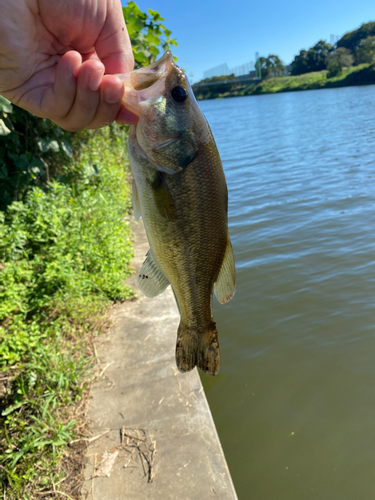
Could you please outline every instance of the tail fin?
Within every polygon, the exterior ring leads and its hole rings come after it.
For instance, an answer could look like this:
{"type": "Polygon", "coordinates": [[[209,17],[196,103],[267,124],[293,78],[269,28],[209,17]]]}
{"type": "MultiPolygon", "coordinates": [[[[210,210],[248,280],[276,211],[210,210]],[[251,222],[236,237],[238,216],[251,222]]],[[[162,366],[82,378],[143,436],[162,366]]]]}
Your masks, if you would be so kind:
{"type": "Polygon", "coordinates": [[[187,372],[191,370],[196,366],[202,371],[211,375],[217,375],[220,365],[220,357],[218,335],[215,322],[212,322],[204,333],[189,328],[181,323],[179,326],[177,334],[176,357],[177,366],[180,372],[187,372]]]}

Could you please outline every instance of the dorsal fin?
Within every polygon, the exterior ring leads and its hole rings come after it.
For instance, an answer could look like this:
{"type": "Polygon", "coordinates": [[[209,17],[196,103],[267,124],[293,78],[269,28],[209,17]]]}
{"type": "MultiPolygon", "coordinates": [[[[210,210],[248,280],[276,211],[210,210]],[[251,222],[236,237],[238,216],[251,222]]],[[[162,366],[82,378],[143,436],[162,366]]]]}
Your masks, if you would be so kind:
{"type": "Polygon", "coordinates": [[[147,255],[137,279],[137,285],[139,288],[147,297],[152,298],[160,294],[168,287],[169,283],[162,272],[156,264],[153,259],[152,252],[150,248],[147,255]]]}

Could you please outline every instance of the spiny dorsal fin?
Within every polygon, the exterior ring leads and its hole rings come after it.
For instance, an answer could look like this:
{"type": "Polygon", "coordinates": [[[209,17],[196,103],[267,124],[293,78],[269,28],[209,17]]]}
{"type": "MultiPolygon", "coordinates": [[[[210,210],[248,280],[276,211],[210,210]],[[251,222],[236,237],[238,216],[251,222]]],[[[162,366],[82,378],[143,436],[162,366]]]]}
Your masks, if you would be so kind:
{"type": "Polygon", "coordinates": [[[228,237],[228,241],[225,254],[221,268],[216,282],[214,286],[214,291],[217,298],[222,305],[231,299],[235,292],[235,265],[232,247],[230,239],[228,237]]]}
{"type": "Polygon", "coordinates": [[[156,264],[153,259],[151,250],[149,250],[146,256],[146,259],[143,264],[140,272],[137,279],[137,285],[139,288],[147,297],[152,298],[160,294],[168,287],[169,283],[167,279],[156,264]]]}
{"type": "Polygon", "coordinates": [[[140,203],[137,186],[135,181],[133,178],[132,191],[132,202],[134,215],[137,221],[141,216],[141,208],[140,203]]]}

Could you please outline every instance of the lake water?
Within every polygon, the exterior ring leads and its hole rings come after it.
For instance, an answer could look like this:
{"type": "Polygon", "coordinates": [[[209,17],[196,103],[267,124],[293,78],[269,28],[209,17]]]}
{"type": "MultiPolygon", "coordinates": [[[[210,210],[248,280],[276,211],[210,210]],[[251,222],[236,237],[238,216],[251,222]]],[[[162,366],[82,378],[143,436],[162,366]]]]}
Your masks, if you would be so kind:
{"type": "Polygon", "coordinates": [[[219,333],[222,362],[218,377],[201,376],[239,498],[245,500],[375,500],[375,87],[368,86],[243,97],[199,102],[213,130],[223,162],[229,190],[229,222],[237,269],[237,289],[235,297],[225,307],[215,303],[214,313],[219,333]]]}

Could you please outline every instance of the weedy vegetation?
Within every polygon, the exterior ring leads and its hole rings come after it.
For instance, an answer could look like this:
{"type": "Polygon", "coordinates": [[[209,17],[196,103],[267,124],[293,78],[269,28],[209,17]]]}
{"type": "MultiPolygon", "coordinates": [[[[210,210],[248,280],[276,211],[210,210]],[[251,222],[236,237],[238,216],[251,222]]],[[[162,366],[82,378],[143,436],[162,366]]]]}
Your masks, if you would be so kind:
{"type": "Polygon", "coordinates": [[[375,83],[375,64],[362,64],[357,66],[344,69],[337,73],[330,73],[326,70],[315,72],[306,73],[301,75],[272,78],[262,81],[259,85],[253,86],[243,89],[242,95],[254,95],[268,93],[274,93],[301,90],[311,90],[325,88],[330,88],[354,85],[369,84],[375,83]]]}
{"type": "Polygon", "coordinates": [[[72,143],[72,152],[76,141],[80,141],[79,153],[65,162],[57,178],[48,180],[41,177],[27,188],[23,184],[22,195],[10,203],[5,211],[0,212],[0,307],[0,480],[2,484],[0,498],[15,499],[27,499],[38,498],[38,494],[51,490],[66,477],[61,468],[62,459],[67,456],[66,446],[79,434],[83,419],[79,416],[80,404],[87,392],[87,371],[92,361],[90,337],[105,325],[106,311],[110,303],[131,298],[134,292],[124,284],[124,279],[130,272],[129,262],[132,256],[129,222],[130,199],[126,161],[126,132],[115,125],[100,132],[88,132],[77,134],[72,143]]]}

